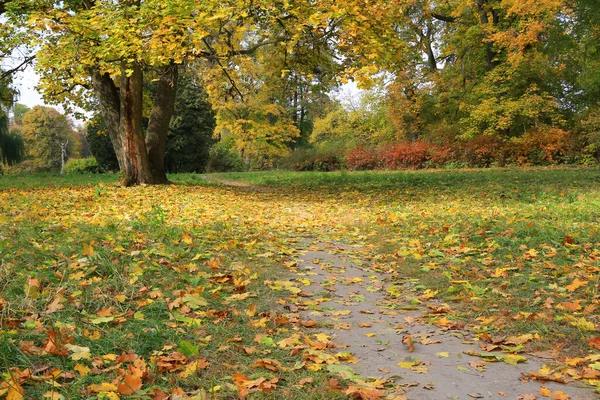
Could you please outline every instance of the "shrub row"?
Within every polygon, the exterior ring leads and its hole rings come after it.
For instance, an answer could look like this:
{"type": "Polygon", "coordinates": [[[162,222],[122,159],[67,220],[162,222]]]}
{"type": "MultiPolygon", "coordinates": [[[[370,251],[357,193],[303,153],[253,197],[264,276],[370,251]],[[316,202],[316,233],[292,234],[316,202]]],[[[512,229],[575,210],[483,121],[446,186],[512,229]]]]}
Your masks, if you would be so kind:
{"type": "Polygon", "coordinates": [[[357,147],[345,154],[347,169],[356,170],[383,169],[411,169],[453,167],[483,167],[513,165],[546,165],[566,163],[584,162],[588,163],[591,159],[580,151],[576,151],[577,147],[569,133],[560,129],[553,128],[542,131],[532,131],[518,138],[506,139],[488,136],[483,136],[475,139],[440,145],[420,140],[390,144],[378,147],[357,147]]]}

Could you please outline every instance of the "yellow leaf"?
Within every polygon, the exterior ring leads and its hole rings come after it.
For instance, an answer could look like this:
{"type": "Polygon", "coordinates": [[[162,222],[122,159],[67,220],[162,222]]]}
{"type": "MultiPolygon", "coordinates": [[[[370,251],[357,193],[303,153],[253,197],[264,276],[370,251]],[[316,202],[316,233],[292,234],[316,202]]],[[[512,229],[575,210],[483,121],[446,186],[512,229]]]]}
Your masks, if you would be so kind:
{"type": "Polygon", "coordinates": [[[72,352],[71,358],[76,361],[82,359],[90,359],[91,355],[90,354],[90,350],[88,347],[84,347],[70,344],[65,344],[64,347],[65,347],[72,352]]]}
{"type": "Polygon", "coordinates": [[[107,382],[103,382],[100,384],[93,384],[87,387],[90,392],[96,393],[105,392],[113,392],[117,391],[117,387],[113,384],[107,382]]]}
{"type": "Polygon", "coordinates": [[[91,370],[87,366],[77,363],[74,368],[75,371],[78,372],[79,376],[82,377],[88,375],[91,370]]]}
{"type": "Polygon", "coordinates": [[[84,244],[83,247],[84,247],[81,253],[84,256],[92,256],[94,253],[95,252],[93,247],[89,244],[84,244]]]}
{"type": "Polygon", "coordinates": [[[20,400],[24,399],[24,389],[19,385],[20,384],[13,379],[9,381],[9,386],[6,398],[6,400],[20,400]]]}
{"type": "Polygon", "coordinates": [[[24,287],[25,295],[30,298],[35,299],[39,298],[40,294],[40,282],[35,278],[29,278],[26,282],[24,287]]]}
{"type": "Polygon", "coordinates": [[[46,398],[52,400],[63,400],[65,399],[63,395],[54,391],[48,391],[43,394],[44,398],[46,398]]]}

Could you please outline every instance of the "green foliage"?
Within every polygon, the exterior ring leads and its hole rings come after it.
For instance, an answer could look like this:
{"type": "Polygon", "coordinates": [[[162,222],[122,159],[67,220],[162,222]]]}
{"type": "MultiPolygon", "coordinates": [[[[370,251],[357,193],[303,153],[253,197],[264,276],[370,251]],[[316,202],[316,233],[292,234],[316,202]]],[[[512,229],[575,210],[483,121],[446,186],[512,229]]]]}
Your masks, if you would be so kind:
{"type": "Polygon", "coordinates": [[[25,114],[29,111],[30,111],[30,107],[27,106],[23,104],[17,103],[13,106],[12,112],[13,112],[14,125],[22,125],[23,123],[23,118],[25,114]]]}
{"type": "Polygon", "coordinates": [[[79,174],[92,173],[96,174],[97,173],[103,172],[99,165],[94,157],[90,157],[86,158],[73,158],[68,161],[65,165],[65,173],[77,173],[79,174]]]}
{"type": "Polygon", "coordinates": [[[169,173],[193,172],[204,172],[209,159],[209,148],[214,143],[213,134],[215,127],[215,118],[210,104],[207,99],[207,95],[203,88],[197,84],[191,79],[190,74],[186,74],[180,78],[174,114],[170,126],[170,131],[167,137],[165,166],[169,173]]]}
{"type": "Polygon", "coordinates": [[[119,171],[119,166],[118,161],[109,136],[106,132],[106,128],[103,120],[100,115],[95,115],[86,127],[86,139],[90,146],[90,150],[102,171],[119,171]]]}
{"type": "Polygon", "coordinates": [[[230,142],[226,140],[222,140],[213,145],[210,149],[209,154],[209,159],[206,168],[208,172],[244,171],[248,169],[247,165],[240,154],[230,142]]]}
{"type": "Polygon", "coordinates": [[[13,165],[23,160],[25,154],[25,150],[23,138],[17,132],[9,132],[8,119],[7,115],[0,109],[0,164],[3,163],[9,165],[13,165]]]}
{"type": "Polygon", "coordinates": [[[36,106],[23,115],[23,125],[21,129],[21,133],[25,141],[25,146],[27,151],[28,163],[28,167],[34,171],[46,171],[59,172],[61,165],[61,152],[60,143],[69,143],[69,151],[72,155],[75,140],[71,126],[66,117],[53,108],[42,106],[36,106]]]}

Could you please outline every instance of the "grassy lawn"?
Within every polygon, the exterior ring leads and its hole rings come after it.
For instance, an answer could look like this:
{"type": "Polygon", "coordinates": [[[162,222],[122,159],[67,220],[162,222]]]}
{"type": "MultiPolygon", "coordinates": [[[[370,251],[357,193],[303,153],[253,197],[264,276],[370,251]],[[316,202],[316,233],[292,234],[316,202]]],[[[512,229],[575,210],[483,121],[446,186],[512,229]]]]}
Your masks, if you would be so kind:
{"type": "Polygon", "coordinates": [[[451,314],[429,314],[427,319],[434,325],[460,328],[464,326],[483,335],[533,334],[532,351],[560,347],[559,357],[583,357],[600,352],[600,173],[599,169],[561,170],[553,169],[371,173],[258,173],[209,175],[213,179],[237,180],[265,188],[239,188],[223,186],[194,175],[171,176],[174,186],[119,188],[114,175],[74,176],[2,176],[0,184],[0,398],[117,398],[160,399],[165,394],[231,398],[248,393],[254,397],[303,399],[344,397],[344,381],[325,366],[338,361],[321,353],[329,340],[308,328],[284,307],[287,292],[269,288],[264,281],[283,279],[286,263],[293,257],[304,238],[362,244],[371,251],[364,261],[371,267],[391,273],[393,285],[388,288],[389,296],[403,296],[424,309],[448,303],[451,314]]]}
{"type": "Polygon", "coordinates": [[[581,355],[598,349],[598,337],[600,295],[600,171],[596,169],[500,169],[492,170],[385,172],[279,173],[219,174],[220,179],[239,180],[256,185],[264,185],[293,193],[298,197],[322,202],[328,214],[336,214],[356,224],[352,237],[374,247],[373,258],[397,275],[399,289],[407,280],[412,283],[412,294],[400,289],[396,296],[415,296],[415,302],[427,302],[429,298],[448,301],[456,311],[454,319],[471,325],[473,329],[496,334],[537,333],[542,339],[535,344],[544,349],[558,344],[568,354],[581,355]]]}

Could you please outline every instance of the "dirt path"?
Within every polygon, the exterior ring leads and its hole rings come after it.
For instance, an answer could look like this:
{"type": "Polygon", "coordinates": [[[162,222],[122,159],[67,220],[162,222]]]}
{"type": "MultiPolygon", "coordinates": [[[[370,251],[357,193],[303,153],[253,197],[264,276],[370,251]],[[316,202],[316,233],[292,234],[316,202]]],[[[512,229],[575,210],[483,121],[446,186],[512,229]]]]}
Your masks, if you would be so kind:
{"type": "MultiPolygon", "coordinates": [[[[545,364],[544,360],[524,354],[526,361],[516,364],[517,358],[507,357],[505,362],[488,362],[481,357],[465,354],[472,352],[482,353],[479,339],[467,330],[454,327],[439,327],[426,324],[422,318],[425,311],[443,313],[446,307],[440,303],[437,310],[418,309],[402,300],[402,295],[392,301],[387,294],[389,277],[363,267],[363,261],[356,257],[357,249],[337,244],[315,243],[302,252],[294,269],[303,287],[303,296],[297,302],[302,318],[318,321],[324,332],[333,337],[341,351],[350,351],[356,360],[348,365],[361,376],[390,379],[404,391],[406,399],[471,399],[475,398],[496,399],[538,399],[549,398],[594,399],[600,397],[590,389],[552,382],[522,381],[522,374],[537,371],[545,364]],[[409,351],[409,344],[402,339],[408,336],[413,340],[414,351],[409,351]],[[563,397],[554,391],[560,391],[571,397],[563,397]]],[[[493,352],[504,358],[508,353],[493,352]]]]}
{"type": "Polygon", "coordinates": [[[239,181],[229,180],[220,179],[213,176],[203,175],[198,175],[203,179],[210,182],[214,182],[226,186],[234,187],[242,190],[255,191],[266,191],[268,188],[264,186],[260,186],[254,185],[239,181]]]}

